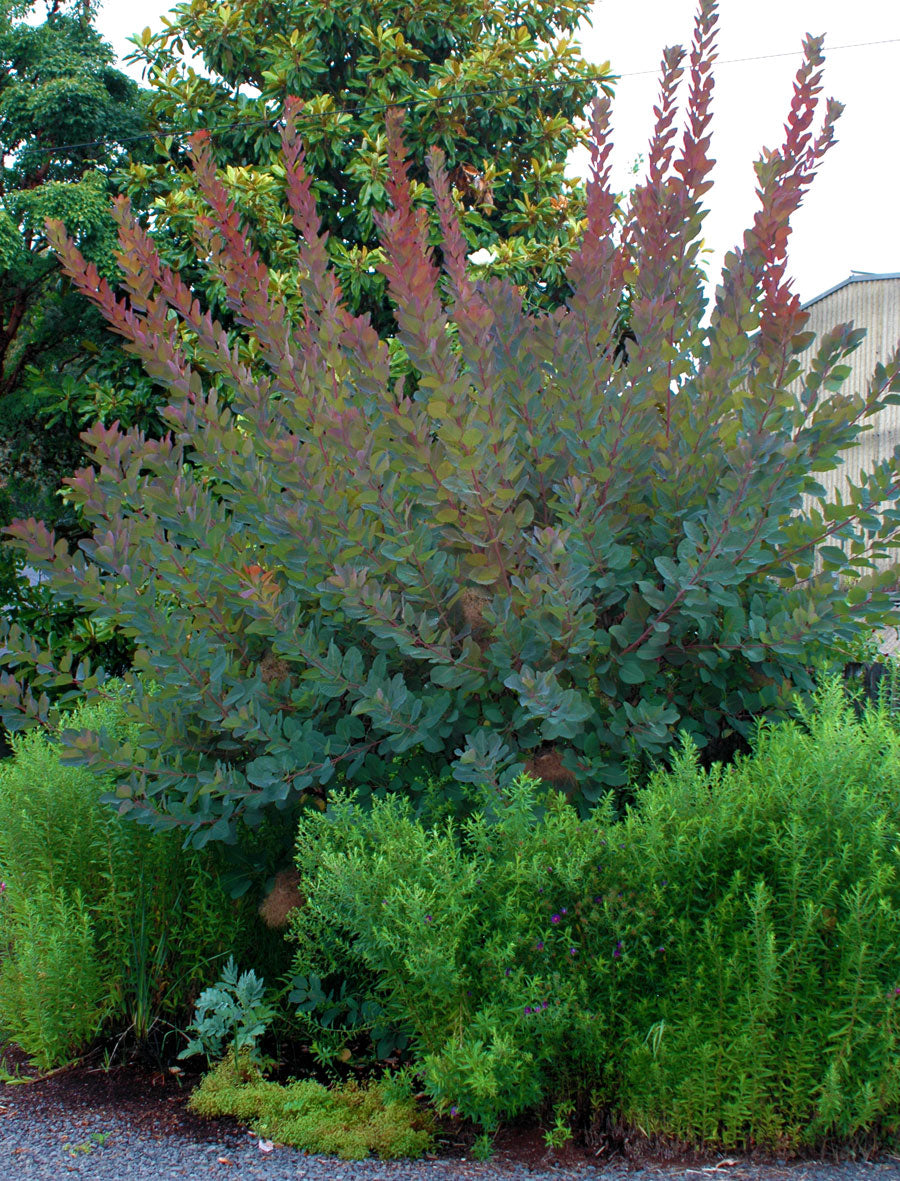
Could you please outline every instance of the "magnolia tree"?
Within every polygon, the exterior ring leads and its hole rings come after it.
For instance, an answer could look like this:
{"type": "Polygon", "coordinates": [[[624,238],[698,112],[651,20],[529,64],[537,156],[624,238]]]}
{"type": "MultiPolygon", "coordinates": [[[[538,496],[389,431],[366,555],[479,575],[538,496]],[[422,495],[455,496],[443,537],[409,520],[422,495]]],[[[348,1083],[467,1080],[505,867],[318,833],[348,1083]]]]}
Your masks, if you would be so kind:
{"type": "MultiPolygon", "coordinates": [[[[143,64],[152,95],[151,117],[162,134],[212,128],[209,148],[233,199],[254,225],[254,244],[288,302],[296,289],[295,251],[275,125],[288,95],[304,100],[296,114],[333,263],[349,308],[369,312],[382,335],[393,332],[374,215],[385,207],[388,155],[384,123],[386,107],[405,106],[410,112],[405,138],[412,178],[425,188],[427,147],[440,146],[459,201],[461,226],[472,251],[491,248],[491,270],[527,287],[529,300],[544,308],[557,307],[566,291],[565,268],[582,212],[583,187],[565,176],[566,157],[584,139],[583,116],[598,81],[610,88],[609,64],[593,65],[583,59],[572,33],[590,16],[591,0],[360,0],[241,0],[194,0],[177,5],[158,33],[135,37],[135,59],[143,64]]],[[[187,231],[204,199],[176,137],[170,156],[152,165],[137,161],[123,180],[142,207],[153,200],[153,236],[165,261],[192,275],[203,300],[217,301],[220,291],[215,281],[205,281],[187,231]]]]}
{"type": "MultiPolygon", "coordinates": [[[[866,391],[840,392],[859,333],[842,324],[813,345],[787,275],[788,225],[832,139],[839,106],[829,101],[816,131],[822,41],[807,40],[781,147],[757,163],[760,208],[740,247],[728,256],[708,319],[699,256],[709,157],[715,5],[703,0],[688,60],[689,95],[684,135],[677,137],[676,91],[685,66],[681,50],[667,50],[646,173],[621,226],[609,176],[609,100],[596,102],[586,227],[568,269],[572,297],[551,315],[525,312],[520,291],[500,280],[473,283],[441,152],[431,151],[431,185],[443,232],[440,271],[406,171],[399,114],[389,120],[391,210],[379,218],[385,273],[400,338],[418,374],[414,397],[391,381],[388,347],[366,319],[348,313],[330,262],[290,104],[282,145],[305,311],[292,320],[221,182],[202,135],[194,143],[194,172],[208,212],[195,223],[196,246],[243,332],[237,348],[158,254],[124,202],[117,206],[123,291],[116,295],[57,225],[50,230],[65,270],[169,393],[165,439],[98,425],[84,435],[92,463],[66,483],[94,534],[74,553],[35,520],[7,531],[59,590],[101,619],[114,618],[136,644],[133,715],[145,725],[140,746],[119,744],[107,734],[69,734],[72,756],[118,776],[117,807],[155,825],[181,826],[191,841],[234,840],[242,824],[322,793],[336,773],[362,792],[441,790],[451,804],[467,782],[502,788],[522,767],[565,789],[581,807],[626,784],[631,768],[664,754],[682,730],[715,745],[805,688],[822,651],[887,618],[895,571],[874,566],[898,541],[896,462],[881,462],[841,499],[827,502],[816,475],[834,467],[900,387],[900,353],[876,371],[866,391]],[[633,341],[625,358],[615,349],[620,302],[630,288],[633,341]]],[[[53,720],[39,683],[102,693],[102,675],[51,667],[15,633],[7,634],[1,716],[12,730],[53,720]],[[36,688],[16,684],[15,666],[37,664],[36,688]]]]}

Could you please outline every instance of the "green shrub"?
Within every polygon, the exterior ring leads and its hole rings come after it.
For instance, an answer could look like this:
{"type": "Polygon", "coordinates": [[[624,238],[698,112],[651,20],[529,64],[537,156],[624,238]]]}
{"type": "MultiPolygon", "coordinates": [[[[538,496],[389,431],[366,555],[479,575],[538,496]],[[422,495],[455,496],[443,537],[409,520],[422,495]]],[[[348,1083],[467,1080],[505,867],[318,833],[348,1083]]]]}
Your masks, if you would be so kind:
{"type": "Polygon", "coordinates": [[[704,771],[688,738],[670,771],[658,771],[623,820],[614,821],[609,801],[584,822],[559,794],[544,802],[526,778],[501,794],[487,793],[485,814],[429,828],[403,799],[391,798],[365,807],[345,797],[301,822],[297,854],[307,904],[294,915],[297,972],[322,981],[321,993],[337,990],[340,972],[357,972],[388,1019],[410,1033],[415,1063],[432,1098],[493,1130],[499,1120],[540,1104],[593,1099],[633,1126],[686,1141],[727,1146],[809,1144],[894,1127],[900,1118],[900,735],[887,710],[870,708],[860,720],[834,681],[798,721],[760,728],[751,756],[704,771]]]}
{"type": "MultiPolygon", "coordinates": [[[[157,833],[123,818],[99,799],[112,785],[86,770],[61,763],[59,746],[44,734],[33,732],[15,739],[13,756],[0,763],[0,876],[5,884],[0,915],[2,966],[0,973],[0,1027],[43,1065],[56,1063],[86,1046],[103,1022],[115,1030],[131,1027],[136,1037],[145,1039],[156,1021],[185,1017],[214,964],[232,952],[248,957],[256,939],[266,937],[249,899],[235,903],[222,891],[220,859],[212,852],[184,851],[178,831],[157,833]]],[[[139,742],[140,734],[124,720],[123,692],[110,682],[107,700],[79,707],[71,721],[113,732],[121,742],[139,742]]]]}
{"type": "Polygon", "coordinates": [[[670,772],[657,775],[619,830],[618,874],[657,914],[662,952],[652,971],[643,971],[644,992],[628,1006],[622,1101],[626,1116],[647,1130],[732,1145],[748,1141],[810,1144],[827,1137],[847,1137],[900,1117],[900,885],[897,834],[900,827],[900,736],[886,711],[870,709],[859,722],[834,682],[800,722],[760,730],[752,757],[706,773],[697,766],[697,752],[687,745],[670,772]]]}
{"type": "MultiPolygon", "coordinates": [[[[538,1103],[547,1090],[601,1082],[615,1026],[615,1013],[594,1000],[613,991],[615,932],[632,922],[630,900],[602,896],[600,857],[613,814],[608,800],[586,824],[560,795],[550,796],[546,810],[539,808],[535,781],[522,776],[485,811],[457,824],[451,821],[429,828],[415,817],[410,801],[395,796],[367,807],[349,798],[334,799],[326,814],[310,813],[300,823],[297,860],[307,904],[294,914],[295,971],[325,992],[338,987],[342,975],[368,985],[381,1022],[408,1032],[425,1077],[424,1086],[438,1104],[493,1130],[499,1121],[538,1103]]],[[[327,1013],[334,996],[324,994],[320,1008],[327,1013]]]]}
{"type": "MultiPolygon", "coordinates": [[[[702,0],[693,49],[687,131],[675,146],[680,50],[667,53],[657,130],[623,226],[609,177],[610,103],[597,101],[584,233],[571,253],[566,304],[551,314],[527,309],[511,284],[470,276],[454,190],[438,151],[431,154],[431,194],[405,161],[398,118],[387,121],[388,209],[378,218],[388,296],[415,379],[398,390],[388,345],[365,319],[351,317],[337,284],[298,134],[304,112],[288,102],[282,148],[286,192],[296,229],[302,308],[285,298],[283,278],[265,267],[201,136],[194,146],[194,174],[209,213],[189,219],[209,279],[233,315],[233,332],[203,311],[190,284],[164,266],[149,235],[124,204],[117,206],[123,291],[118,296],[57,224],[51,231],[67,277],[94,303],[166,392],[165,439],[98,425],[83,435],[90,464],[68,481],[68,496],[92,531],[76,553],[34,521],[7,530],[35,567],[52,574],[54,593],[118,624],[136,646],[135,667],[159,680],[160,693],[133,706],[153,739],[135,749],[83,732],[70,745],[88,764],[119,770],[121,800],[150,822],[182,825],[196,843],[234,838],[242,823],[325,792],[337,773],[365,793],[390,789],[418,796],[429,778],[444,782],[454,803],[467,782],[509,783],[524,769],[566,789],[587,813],[610,787],[627,792],[630,771],[666,754],[686,728],[715,758],[751,731],[756,716],[785,709],[795,689],[812,690],[810,668],[824,649],[890,617],[895,570],[874,567],[897,543],[899,483],[891,457],[829,503],[819,483],[900,391],[900,356],[884,360],[863,393],[840,392],[862,333],[841,324],[814,346],[787,277],[790,221],[833,137],[838,105],[829,102],[817,127],[823,42],[808,39],[782,146],[756,164],[760,208],[739,249],[730,254],[707,317],[702,225],[712,163],[708,154],[716,5],[702,0]],[[442,229],[440,274],[425,208],[432,201],[442,229]],[[621,311],[627,289],[631,343],[621,342],[621,311]]],[[[45,722],[44,685],[96,685],[79,670],[58,673],[16,634],[7,636],[8,664],[40,666],[29,687],[0,676],[0,715],[10,730],[45,722]]]]}
{"type": "Polygon", "coordinates": [[[192,1110],[204,1116],[229,1115],[250,1124],[254,1132],[273,1141],[301,1148],[308,1152],[334,1155],[344,1159],[361,1159],[372,1154],[384,1160],[422,1156],[432,1145],[430,1123],[400,1081],[389,1079],[363,1086],[351,1081],[331,1089],[311,1080],[298,1080],[282,1085],[264,1080],[259,1071],[228,1056],[205,1077],[188,1102],[192,1110]]]}
{"type": "MultiPolygon", "coordinates": [[[[49,1069],[67,1060],[99,1032],[108,1000],[91,918],[79,891],[70,896],[46,887],[21,900],[15,907],[13,950],[0,961],[0,1026],[11,1035],[39,1069],[49,1069]]],[[[6,908],[0,915],[4,940],[11,935],[6,908]]]]}

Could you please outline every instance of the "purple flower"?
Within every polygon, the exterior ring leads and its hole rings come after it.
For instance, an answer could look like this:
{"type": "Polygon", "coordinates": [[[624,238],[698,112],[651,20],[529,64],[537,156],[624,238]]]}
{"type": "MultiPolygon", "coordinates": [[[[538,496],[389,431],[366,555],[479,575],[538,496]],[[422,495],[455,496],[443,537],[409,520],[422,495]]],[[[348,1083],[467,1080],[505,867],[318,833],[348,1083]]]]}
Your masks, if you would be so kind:
{"type": "Polygon", "coordinates": [[[577,949],[573,947],[570,950],[569,955],[573,956],[577,955],[577,949]]]}
{"type": "Polygon", "coordinates": [[[549,1004],[547,1001],[543,1001],[545,1002],[542,1002],[542,1009],[547,1009],[549,1004]]]}
{"type": "Polygon", "coordinates": [[[533,1012],[532,1011],[531,1007],[527,1006],[524,1009],[524,1013],[525,1015],[529,1015],[533,1012]]]}
{"type": "Polygon", "coordinates": [[[452,1106],[450,1110],[450,1113],[451,1117],[456,1118],[458,1110],[456,1106],[452,1106]]]}
{"type": "Polygon", "coordinates": [[[0,881],[0,894],[5,893],[7,888],[5,881],[0,881]]]}
{"type": "Polygon", "coordinates": [[[551,916],[551,923],[554,925],[558,925],[560,921],[560,914],[555,914],[551,916]]]}
{"type": "Polygon", "coordinates": [[[505,975],[508,977],[511,973],[511,969],[507,968],[505,971],[505,975]]]}
{"type": "Polygon", "coordinates": [[[613,958],[617,958],[621,957],[622,951],[622,941],[617,941],[613,953],[613,958]]]}
{"type": "Polygon", "coordinates": [[[432,921],[432,917],[430,914],[425,916],[425,922],[427,923],[431,923],[432,921]]]}
{"type": "Polygon", "coordinates": [[[561,910],[561,914],[565,915],[567,912],[566,908],[562,908],[561,910]]]}
{"type": "Polygon", "coordinates": [[[540,951],[544,949],[544,945],[543,941],[538,941],[536,944],[536,949],[540,951]]]}

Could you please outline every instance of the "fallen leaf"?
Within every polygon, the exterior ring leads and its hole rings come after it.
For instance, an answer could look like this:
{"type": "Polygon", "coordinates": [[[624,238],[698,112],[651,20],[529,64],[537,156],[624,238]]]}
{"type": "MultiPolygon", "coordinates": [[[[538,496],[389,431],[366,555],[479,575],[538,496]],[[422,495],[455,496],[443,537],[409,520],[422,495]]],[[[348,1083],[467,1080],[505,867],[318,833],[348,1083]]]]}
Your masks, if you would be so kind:
{"type": "Polygon", "coordinates": [[[223,1164],[229,1164],[227,1165],[234,1164],[232,1160],[226,1156],[218,1156],[217,1159],[218,1163],[223,1164]]]}
{"type": "Polygon", "coordinates": [[[274,1148],[274,1143],[270,1140],[259,1139],[258,1146],[260,1151],[267,1154],[272,1152],[274,1148]]]}

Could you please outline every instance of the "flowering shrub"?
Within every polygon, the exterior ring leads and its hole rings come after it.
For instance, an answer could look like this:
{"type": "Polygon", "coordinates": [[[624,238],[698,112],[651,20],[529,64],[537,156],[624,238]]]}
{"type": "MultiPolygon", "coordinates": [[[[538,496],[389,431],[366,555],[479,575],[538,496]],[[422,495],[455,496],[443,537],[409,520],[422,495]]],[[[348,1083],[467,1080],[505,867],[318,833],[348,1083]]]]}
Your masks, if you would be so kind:
{"type": "MultiPolygon", "coordinates": [[[[620,226],[610,180],[609,100],[596,103],[585,231],[568,267],[568,302],[552,314],[526,311],[515,287],[470,279],[454,193],[438,152],[431,154],[433,196],[443,231],[439,272],[417,183],[409,179],[397,115],[388,120],[390,209],[378,219],[398,338],[417,375],[411,386],[392,381],[389,345],[346,309],[332,269],[289,103],[283,145],[286,186],[297,234],[303,310],[293,317],[229,198],[202,137],[195,142],[194,170],[209,213],[192,221],[198,247],[239,327],[230,335],[201,307],[188,283],[165,267],[126,204],[117,205],[124,293],[116,295],[57,225],[51,232],[67,273],[169,393],[166,439],[98,425],[84,435],[91,464],[69,481],[68,495],[93,530],[76,553],[34,520],[9,530],[35,567],[51,572],[56,593],[119,625],[161,688],[132,707],[148,738],[137,747],[85,732],[70,741],[79,758],[117,773],[116,807],[193,839],[233,841],[241,824],[323,793],[337,773],[365,793],[384,786],[417,794],[430,778],[446,783],[451,804],[472,781],[507,785],[524,769],[562,788],[585,810],[671,748],[682,728],[715,751],[811,683],[808,668],[837,640],[888,617],[895,573],[872,568],[895,545],[900,491],[892,459],[877,465],[841,502],[824,503],[816,474],[834,467],[897,390],[900,358],[886,360],[863,393],[839,393],[859,332],[840,324],[813,348],[786,272],[789,223],[832,139],[839,105],[829,102],[817,131],[822,42],[811,38],[797,75],[783,146],[757,163],[760,208],[740,247],[728,257],[708,322],[699,257],[707,179],[715,4],[703,0],[692,50],[686,130],[676,145],[676,95],[685,55],[668,50],[648,169],[620,226]],[[630,343],[625,356],[618,345],[623,292],[630,290],[630,343]]],[[[11,730],[48,721],[47,689],[92,690],[87,665],[61,666],[14,631],[2,640],[11,669],[37,668],[30,687],[0,675],[0,715],[11,730]]]]}
{"type": "Polygon", "coordinates": [[[295,913],[296,970],[321,977],[330,989],[341,971],[365,981],[387,1018],[409,1033],[415,1068],[438,1106],[494,1128],[499,1120],[541,1103],[594,1099],[616,1123],[693,1142],[727,1146],[811,1144],[894,1126],[900,1117],[900,989],[896,953],[900,940],[900,733],[886,712],[871,710],[859,722],[836,682],[820,693],[815,713],[759,732],[752,757],[704,773],[688,738],[670,773],[659,771],[624,820],[615,821],[608,800],[582,821],[558,794],[544,800],[525,776],[500,795],[486,794],[482,814],[429,827],[413,816],[408,801],[391,797],[366,808],[345,797],[301,821],[297,858],[308,903],[295,913]]]}
{"type": "Polygon", "coordinates": [[[349,798],[334,799],[326,814],[310,814],[300,822],[298,864],[308,902],[294,915],[295,971],[331,989],[340,975],[367,982],[379,1006],[379,1021],[408,1033],[425,1076],[425,1087],[440,1106],[487,1126],[539,1102],[547,1078],[563,1075],[569,1082],[602,1069],[613,1034],[612,1012],[594,1005],[595,996],[615,992],[614,977],[629,969],[620,952],[626,937],[633,949],[651,946],[649,919],[634,909],[632,900],[604,890],[606,833],[613,817],[609,800],[600,805],[591,821],[582,823],[561,794],[550,797],[542,820],[537,813],[540,784],[523,775],[493,805],[457,826],[451,821],[429,828],[414,816],[409,800],[395,796],[366,807],[349,798]]]}

